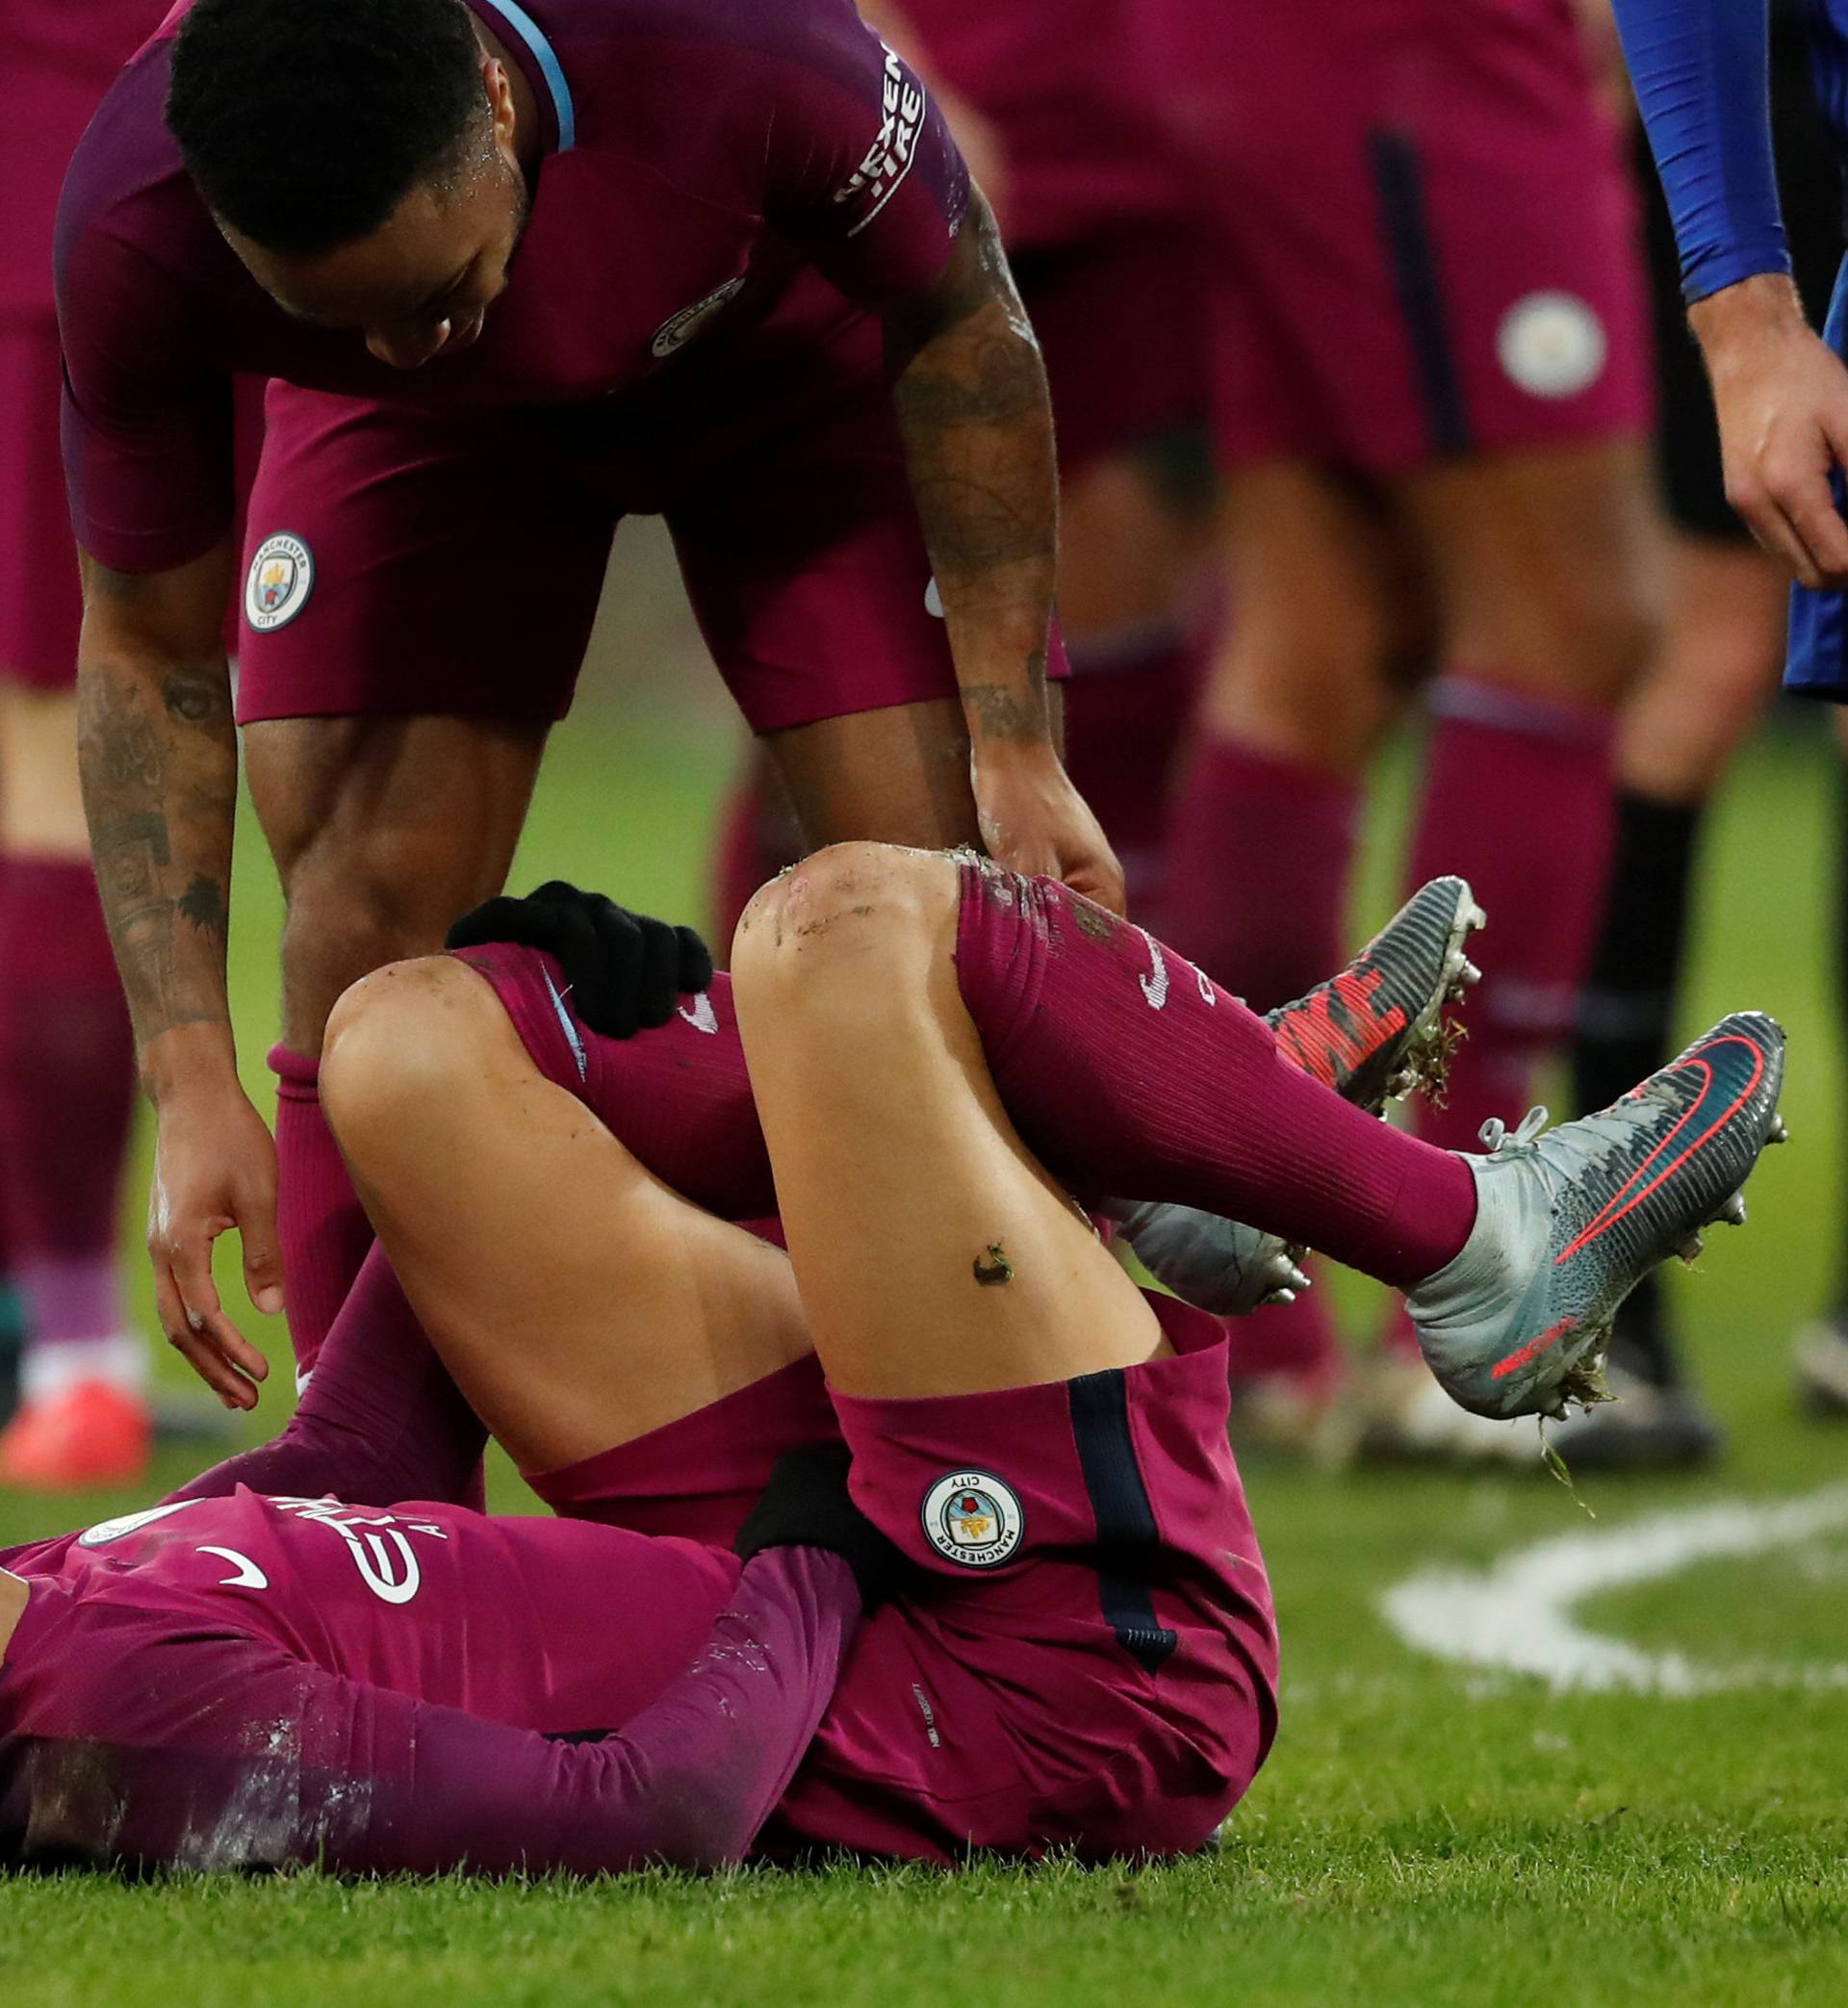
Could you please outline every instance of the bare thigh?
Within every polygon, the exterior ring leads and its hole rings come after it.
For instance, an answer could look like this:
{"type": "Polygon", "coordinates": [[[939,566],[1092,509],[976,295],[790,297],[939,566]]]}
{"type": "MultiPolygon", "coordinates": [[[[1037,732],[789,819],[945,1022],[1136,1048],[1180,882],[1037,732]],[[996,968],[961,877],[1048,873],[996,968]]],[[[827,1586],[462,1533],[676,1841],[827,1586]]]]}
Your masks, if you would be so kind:
{"type": "Polygon", "coordinates": [[[1059,608],[1066,642],[1075,647],[1121,632],[1175,624],[1185,618],[1188,600],[1212,549],[1211,511],[1188,511],[1168,497],[1143,454],[1131,452],[1096,461],[1061,485],[1059,608]]]}
{"type": "Polygon", "coordinates": [[[466,716],[381,716],[269,720],[244,729],[245,764],[253,801],[280,876],[288,907],[282,949],[284,1043],[298,1052],[315,1054],[332,1004],[353,981],[387,963],[438,950],[452,919],[501,889],[520,835],[545,744],[545,726],[466,716]]]}
{"type": "Polygon", "coordinates": [[[652,1177],[582,1103],[538,1072],[487,983],[462,964],[439,958],[380,969],[343,998],[329,1025],[322,1073],[322,1099],[372,1223],[421,1321],[475,1412],[526,1472],[577,1462],[694,1412],[810,1352],[788,1261],[781,1251],[696,1208],[652,1177]]]}
{"type": "Polygon", "coordinates": [[[1322,470],[1297,463],[1274,463],[1240,469],[1228,477],[1223,521],[1223,559],[1232,611],[1208,683],[1203,710],[1211,730],[1274,756],[1337,770],[1358,771],[1399,714],[1410,664],[1422,665],[1428,653],[1420,580],[1388,515],[1357,488],[1322,470]]]}
{"type": "Polygon", "coordinates": [[[38,691],[11,683],[0,674],[0,855],[29,855],[86,859],[89,855],[89,841],[78,777],[76,747],[76,704],[74,691],[38,691]]]}
{"type": "Polygon", "coordinates": [[[1007,1117],[957,986],[953,957],[958,913],[957,865],[942,856],[849,843],[815,856],[757,895],[733,946],[733,995],[807,1326],[831,1382],[852,1396],[913,1397],[970,1393],[1066,1378],[1149,1359],[1167,1349],[1153,1314],[1067,1196],[1025,1147],[1007,1117]]]}
{"type": "Polygon", "coordinates": [[[1643,441],[1619,439],[1450,460],[1402,480],[1394,493],[1427,564],[1438,597],[1446,661],[1544,696],[1610,705],[1624,698],[1649,664],[1660,633],[1667,535],[1643,441]]]}

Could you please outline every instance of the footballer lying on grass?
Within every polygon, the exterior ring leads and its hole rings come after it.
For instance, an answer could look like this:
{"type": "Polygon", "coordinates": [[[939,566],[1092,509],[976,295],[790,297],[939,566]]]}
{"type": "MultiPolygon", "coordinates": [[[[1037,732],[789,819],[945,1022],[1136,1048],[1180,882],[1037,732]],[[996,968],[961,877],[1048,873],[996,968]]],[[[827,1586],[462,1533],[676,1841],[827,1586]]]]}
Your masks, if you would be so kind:
{"type": "MultiPolygon", "coordinates": [[[[740,924],[729,983],[691,937],[563,888],[478,911],[454,955],[394,965],[349,991],[328,1029],[322,1093],[379,1239],[287,1431],[146,1512],[0,1557],[0,1846],[9,1860],[492,1871],[709,1866],[827,1844],[948,1862],[968,1848],[1164,1854],[1200,1846],[1248,1786],[1273,1737],[1275,1643],[1270,1598],[1227,1441],[1223,1329],[1213,1316],[1137,1290],[1073,1201],[1130,1213],[1139,1245],[1229,1310],[1290,1275],[1280,1243],[1312,1245],[1403,1290],[1439,1379],[1471,1406],[1518,1414],[1592,1393],[1612,1309],[1643,1270],[1723,1216],[1777,1123],[1783,1036],[1768,1017],[1734,1016],[1611,1110],[1541,1135],[1530,1122],[1471,1158],[1436,1150],[1374,1119],[1382,1096],[1431,1066],[1476,910],[1460,881],[1428,886],[1348,972],[1267,1022],[1168,950],[1059,885],[959,856],[854,844],[821,853],[762,890],[740,924]],[[490,1430],[562,1518],[490,1518],[471,1506],[490,1430]],[[776,1216],[788,1251],[732,1223],[776,1216]]],[[[194,1361],[230,1398],[250,1402],[260,1365],[200,1351],[194,1361]]]]}

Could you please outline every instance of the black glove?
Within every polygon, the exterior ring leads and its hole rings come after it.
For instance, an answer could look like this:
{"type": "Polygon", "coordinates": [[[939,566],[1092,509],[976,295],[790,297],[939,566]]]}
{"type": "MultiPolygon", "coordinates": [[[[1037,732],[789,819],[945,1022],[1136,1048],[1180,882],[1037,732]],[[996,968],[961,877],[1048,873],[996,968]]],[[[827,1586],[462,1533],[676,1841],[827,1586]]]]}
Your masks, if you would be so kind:
{"type": "Polygon", "coordinates": [[[500,942],[517,943],[552,953],[562,966],[576,1015],[596,1033],[618,1040],[668,1022],[682,995],[706,991],[714,974],[709,951],[695,931],[631,913],[600,894],[584,892],[562,881],[552,881],[522,900],[503,895],[488,900],[454,923],[445,940],[450,949],[500,942]]]}
{"type": "Polygon", "coordinates": [[[862,1513],[850,1497],[847,1480],[851,1458],[846,1445],[820,1445],[785,1453],[777,1462],[764,1494],[738,1532],[733,1551],[747,1561],[765,1549],[785,1546],[816,1547],[846,1559],[856,1578],[864,1609],[871,1610],[888,1595],[906,1561],[901,1550],[862,1513]]]}

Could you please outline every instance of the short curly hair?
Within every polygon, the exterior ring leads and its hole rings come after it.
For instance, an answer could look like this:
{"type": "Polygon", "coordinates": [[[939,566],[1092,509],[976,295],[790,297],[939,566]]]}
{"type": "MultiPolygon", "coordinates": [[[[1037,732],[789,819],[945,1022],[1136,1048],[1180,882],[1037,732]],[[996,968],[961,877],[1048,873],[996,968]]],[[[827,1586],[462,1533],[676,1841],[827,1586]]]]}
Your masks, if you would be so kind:
{"type": "Polygon", "coordinates": [[[213,211],[240,234],[279,254],[315,255],[372,234],[418,182],[445,176],[458,166],[487,111],[478,72],[479,49],[464,0],[198,0],[182,21],[172,51],[165,117],[195,184],[213,211]]]}

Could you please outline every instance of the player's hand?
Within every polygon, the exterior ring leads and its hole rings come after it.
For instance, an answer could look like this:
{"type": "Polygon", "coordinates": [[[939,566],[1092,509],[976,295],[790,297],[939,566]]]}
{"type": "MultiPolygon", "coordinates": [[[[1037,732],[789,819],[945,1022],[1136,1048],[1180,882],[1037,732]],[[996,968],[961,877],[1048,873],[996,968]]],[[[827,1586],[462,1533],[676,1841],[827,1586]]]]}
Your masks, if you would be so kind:
{"type": "Polygon", "coordinates": [[[847,1485],[852,1457],[845,1444],[825,1444],[783,1453],[775,1466],[763,1496],[747,1518],[733,1542],[734,1552],[747,1561],[765,1549],[782,1546],[815,1547],[841,1556],[854,1572],[864,1609],[873,1610],[888,1594],[906,1560],[901,1550],[854,1504],[847,1485]]]}
{"type": "Polygon", "coordinates": [[[223,1310],[212,1272],[212,1245],[228,1228],[240,1233],[246,1288],[258,1310],[271,1316],[283,1310],[283,1280],[276,1223],[276,1153],[268,1125],[234,1080],[160,1101],[148,1235],[158,1317],[166,1336],[229,1408],[253,1408],[270,1368],[263,1354],[244,1336],[223,1310]]]}
{"type": "Polygon", "coordinates": [[[1707,359],[1720,426],[1727,496],[1760,544],[1808,587],[1848,586],[1848,532],[1831,482],[1836,469],[1848,466],[1848,368],[1808,326],[1788,278],[1767,274],[1748,279],[1698,302],[1689,315],[1707,359]]]}
{"type": "Polygon", "coordinates": [[[573,1008],[582,1021],[601,1036],[621,1040],[669,1021],[683,996],[707,990],[714,974],[709,951],[694,930],[630,913],[605,897],[554,880],[539,887],[524,900],[501,895],[476,908],[450,927],[446,945],[452,949],[504,941],[537,948],[555,956],[570,987],[573,1008]]]}
{"type": "Polygon", "coordinates": [[[1117,915],[1126,910],[1123,872],[1097,820],[1069,779],[1050,744],[980,753],[972,763],[972,782],[982,840],[990,857],[1014,871],[1055,877],[1117,915]]]}

